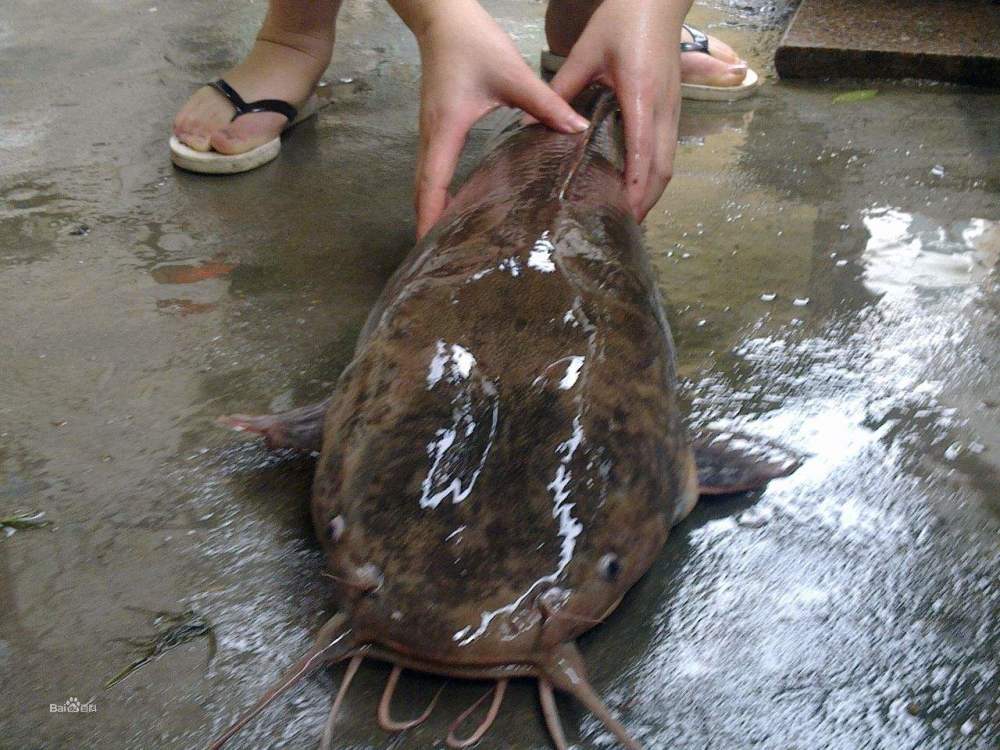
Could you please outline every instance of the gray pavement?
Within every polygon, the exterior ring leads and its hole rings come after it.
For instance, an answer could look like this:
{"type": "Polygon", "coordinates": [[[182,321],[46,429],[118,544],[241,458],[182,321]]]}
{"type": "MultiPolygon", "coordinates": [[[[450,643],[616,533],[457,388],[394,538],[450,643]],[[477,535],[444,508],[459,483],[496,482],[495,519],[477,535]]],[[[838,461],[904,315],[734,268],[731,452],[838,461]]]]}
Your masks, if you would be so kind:
{"type": "MultiPolygon", "coordinates": [[[[218,413],[278,409],[319,399],[345,364],[367,310],[411,242],[417,63],[415,46],[381,1],[348,2],[330,75],[334,104],[291,134],[278,161],[246,176],[209,179],[174,171],[165,151],[169,122],[189,92],[243,55],[264,9],[263,2],[6,2],[0,15],[0,512],[43,510],[53,526],[0,537],[0,748],[200,748],[305,649],[332,606],[306,516],[310,461],[273,455],[212,425],[218,413]],[[179,647],[106,691],[101,685],[134,658],[124,639],[153,633],[150,615],[134,610],[195,610],[215,624],[219,650],[209,666],[204,638],[179,647]],[[52,713],[72,696],[97,708],[89,713],[52,713]]],[[[780,440],[808,454],[802,469],[756,498],[705,503],[672,536],[660,560],[614,614],[581,643],[598,689],[647,748],[995,750],[1000,732],[1000,289],[1000,92],[910,83],[780,84],[769,67],[786,4],[716,2],[695,6],[694,20],[743,51],[766,78],[759,96],[737,105],[685,105],[675,179],[647,222],[647,244],[670,310],[693,422],[735,426],[780,440]]],[[[365,665],[346,703],[337,748],[431,747],[484,686],[452,683],[426,726],[395,738],[378,730],[374,712],[388,669],[365,665]]],[[[340,669],[308,681],[241,734],[232,747],[315,748],[340,669]]],[[[517,683],[483,748],[548,748],[532,685],[517,683]]],[[[532,59],[540,46],[543,4],[529,0],[487,2],[532,59]]],[[[611,747],[610,737],[579,706],[560,701],[568,733],[581,748],[611,747]]],[[[410,674],[399,692],[397,713],[418,712],[440,681],[410,674]]],[[[466,164],[487,134],[474,133],[466,164]]]]}

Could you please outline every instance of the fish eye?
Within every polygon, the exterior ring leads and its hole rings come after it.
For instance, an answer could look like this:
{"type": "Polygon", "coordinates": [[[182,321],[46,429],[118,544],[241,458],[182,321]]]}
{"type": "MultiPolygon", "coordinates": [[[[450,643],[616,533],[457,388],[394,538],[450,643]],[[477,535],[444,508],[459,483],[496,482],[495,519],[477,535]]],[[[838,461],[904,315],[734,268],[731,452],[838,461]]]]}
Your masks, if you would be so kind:
{"type": "Polygon", "coordinates": [[[598,563],[598,570],[601,576],[606,580],[610,582],[614,582],[620,574],[621,570],[621,563],[617,554],[613,553],[607,553],[601,557],[598,563]]]}
{"type": "Polygon", "coordinates": [[[328,539],[333,542],[339,541],[343,534],[346,526],[346,523],[341,515],[337,515],[329,521],[326,531],[328,539]]]}

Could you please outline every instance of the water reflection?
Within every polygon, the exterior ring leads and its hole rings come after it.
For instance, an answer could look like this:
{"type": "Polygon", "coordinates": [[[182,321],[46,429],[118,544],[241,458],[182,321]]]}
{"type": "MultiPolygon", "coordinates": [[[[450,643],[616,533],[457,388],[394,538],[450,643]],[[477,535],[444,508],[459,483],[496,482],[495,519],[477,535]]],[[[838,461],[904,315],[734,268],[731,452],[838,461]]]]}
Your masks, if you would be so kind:
{"type": "Polygon", "coordinates": [[[943,224],[931,217],[918,213],[910,213],[898,208],[876,206],[862,212],[862,220],[870,236],[864,251],[865,285],[876,293],[898,294],[917,289],[937,289],[968,285],[982,281],[995,265],[1000,254],[1000,223],[980,218],[974,218],[943,224]]]}

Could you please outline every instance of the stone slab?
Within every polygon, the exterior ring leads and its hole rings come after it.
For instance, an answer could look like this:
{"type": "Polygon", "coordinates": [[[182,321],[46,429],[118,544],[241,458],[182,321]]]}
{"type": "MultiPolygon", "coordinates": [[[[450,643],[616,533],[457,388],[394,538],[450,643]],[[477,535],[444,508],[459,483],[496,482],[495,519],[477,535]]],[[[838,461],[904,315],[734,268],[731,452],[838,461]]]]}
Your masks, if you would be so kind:
{"type": "Polygon", "coordinates": [[[776,52],[775,65],[781,78],[915,78],[1000,87],[1000,3],[993,0],[843,0],[802,0],[776,52]]]}

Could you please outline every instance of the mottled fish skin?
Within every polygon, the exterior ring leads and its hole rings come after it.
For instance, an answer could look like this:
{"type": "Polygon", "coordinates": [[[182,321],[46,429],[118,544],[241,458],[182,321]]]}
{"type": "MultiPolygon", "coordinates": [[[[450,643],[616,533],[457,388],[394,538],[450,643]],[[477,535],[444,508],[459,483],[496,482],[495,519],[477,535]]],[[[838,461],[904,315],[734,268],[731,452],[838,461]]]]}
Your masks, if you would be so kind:
{"type": "Polygon", "coordinates": [[[481,725],[465,738],[455,735],[468,710],[451,724],[445,743],[454,749],[473,745],[495,720],[510,676],[537,677],[542,713],[555,747],[567,748],[552,690],[571,693],[629,750],[643,748],[591,687],[574,638],[603,620],[652,564],[672,525],[689,513],[700,495],[748,491],[795,470],[798,461],[736,434],[706,432],[693,449],[676,404],[674,354],[671,337],[624,188],[622,131],[613,94],[597,87],[573,104],[592,120],[587,134],[565,136],[538,126],[512,125],[470,176],[432,232],[406,258],[368,319],[353,358],[328,401],[275,415],[221,417],[222,425],[263,436],[269,446],[319,452],[311,513],[339,594],[338,610],[317,633],[315,644],[282,674],[260,699],[209,746],[218,750],[272,701],[322,665],[350,660],[326,723],[321,750],[331,748],[337,714],[357,666],[365,656],[395,663],[379,705],[378,721],[387,732],[417,725],[430,713],[400,723],[388,711],[400,671],[404,667],[460,677],[496,679],[492,700],[481,725]]]}
{"type": "Polygon", "coordinates": [[[687,435],[676,403],[673,344],[635,221],[628,209],[622,179],[623,148],[618,111],[605,91],[581,109],[595,121],[588,134],[563,135],[538,126],[513,126],[470,176],[437,226],[405,259],[372,314],[327,413],[312,506],[313,520],[357,638],[446,674],[473,666],[541,663],[553,648],[595,625],[650,566],[676,517],[697,498],[696,477],[687,435]]]}

